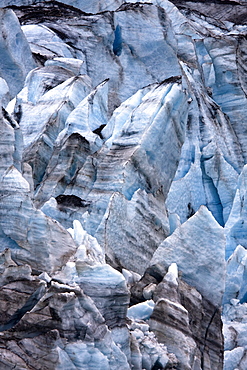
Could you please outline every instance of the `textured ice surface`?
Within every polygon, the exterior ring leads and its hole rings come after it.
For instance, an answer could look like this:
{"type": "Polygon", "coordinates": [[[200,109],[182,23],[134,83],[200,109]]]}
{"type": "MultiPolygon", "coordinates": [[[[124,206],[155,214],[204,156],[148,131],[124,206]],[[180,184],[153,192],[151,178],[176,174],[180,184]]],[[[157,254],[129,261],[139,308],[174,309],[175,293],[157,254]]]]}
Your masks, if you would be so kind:
{"type": "Polygon", "coordinates": [[[224,295],[224,303],[229,303],[233,299],[238,299],[242,303],[247,301],[247,291],[246,287],[247,269],[247,253],[245,248],[240,245],[239,244],[227,262],[227,268],[226,287],[224,295]]]}
{"type": "Polygon", "coordinates": [[[225,305],[223,319],[224,328],[225,348],[225,355],[224,370],[232,369],[237,368],[243,369],[247,366],[246,353],[246,341],[247,319],[247,307],[246,303],[240,304],[238,299],[232,299],[230,303],[225,305]]]}
{"type": "Polygon", "coordinates": [[[18,19],[13,11],[9,9],[1,9],[0,14],[1,27],[0,42],[0,51],[1,57],[0,74],[3,79],[5,79],[9,87],[10,93],[12,97],[14,96],[22,89],[26,76],[31,69],[35,68],[35,64],[31,52],[29,45],[21,29],[18,19]]]}
{"type": "Polygon", "coordinates": [[[155,199],[152,194],[148,194],[144,191],[138,190],[133,196],[131,200],[127,200],[124,196],[118,193],[114,193],[110,200],[108,208],[100,225],[97,230],[96,236],[106,251],[108,258],[118,261],[125,267],[130,269],[138,273],[144,272],[153,253],[157,247],[169,233],[169,226],[166,214],[166,210],[164,205],[163,197],[159,199],[155,199]],[[138,225],[138,233],[135,227],[138,225]],[[139,232],[142,235],[138,238],[139,232]]]}
{"type": "Polygon", "coordinates": [[[35,59],[35,56],[38,64],[41,58],[45,59],[52,60],[56,57],[73,58],[73,52],[70,47],[63,42],[56,33],[47,27],[43,25],[22,25],[22,30],[26,37],[27,41],[28,41],[32,52],[35,59]]]}
{"type": "Polygon", "coordinates": [[[211,301],[217,306],[221,305],[223,293],[225,288],[225,243],[224,230],[215,220],[212,215],[205,206],[201,206],[198,212],[175,230],[173,234],[167,238],[158,248],[155,252],[149,266],[160,264],[167,268],[170,264],[175,262],[182,272],[184,280],[196,288],[203,296],[211,301]]]}
{"type": "Polygon", "coordinates": [[[45,270],[49,272],[53,271],[62,266],[65,260],[75,251],[76,247],[68,232],[59,224],[45,215],[39,210],[34,207],[31,196],[30,188],[29,184],[15,167],[11,166],[4,174],[1,180],[1,205],[0,209],[1,219],[1,228],[2,250],[8,246],[8,239],[18,246],[13,252],[14,259],[20,263],[27,262],[33,264],[37,270],[45,270]],[[11,215],[11,221],[5,216],[11,215]]]}
{"type": "Polygon", "coordinates": [[[106,125],[107,119],[107,83],[106,81],[101,84],[79,103],[75,109],[69,114],[64,124],[64,128],[59,133],[54,143],[54,149],[46,168],[42,184],[39,188],[36,196],[36,200],[42,203],[52,195],[56,197],[63,193],[67,185],[74,181],[79,170],[85,162],[87,157],[100,149],[103,143],[100,134],[101,129],[106,125]],[[66,162],[65,158],[68,158],[66,162]]]}
{"type": "Polygon", "coordinates": [[[227,241],[226,248],[226,257],[229,258],[234,251],[238,244],[239,244],[246,248],[247,247],[246,242],[246,228],[245,224],[246,214],[246,180],[247,166],[245,165],[239,177],[237,185],[237,190],[235,196],[234,201],[228,221],[225,228],[227,241]]]}
{"type": "Polygon", "coordinates": [[[246,217],[245,212],[246,164],[246,2],[219,3],[176,1],[159,0],[124,3],[120,1],[70,1],[2,0],[0,6],[13,5],[23,27],[10,9],[0,10],[1,26],[0,98],[3,108],[0,115],[0,231],[1,244],[0,267],[1,366],[22,368],[93,369],[155,369],[169,367],[222,370],[221,300],[224,292],[225,369],[246,369],[246,217]],[[127,310],[132,311],[137,321],[127,319],[127,310]],[[150,317],[148,324],[139,319],[150,317]],[[148,301],[156,303],[153,310],[148,301]]]}
{"type": "Polygon", "coordinates": [[[132,319],[146,320],[149,319],[153,311],[154,306],[154,302],[152,300],[148,300],[148,301],[132,306],[128,309],[127,316],[132,319]]]}
{"type": "MultiPolygon", "coordinates": [[[[173,34],[168,21],[162,11],[150,3],[136,3],[119,9],[113,13],[107,11],[95,14],[93,9],[87,17],[84,13],[75,12],[70,8],[63,8],[64,15],[60,11],[60,22],[56,17],[45,19],[42,27],[39,23],[37,28],[33,28],[32,34],[26,27],[28,39],[35,41],[33,45],[37,48],[36,53],[36,59],[39,55],[45,59],[50,59],[55,56],[69,57],[64,53],[69,51],[72,56],[85,61],[85,70],[92,79],[94,87],[109,77],[109,108],[110,112],[139,89],[151,83],[160,82],[167,78],[181,74],[179,63],[176,57],[176,46],[172,44],[173,34]],[[47,46],[47,38],[44,34],[43,26],[45,26],[47,32],[51,32],[50,37],[54,42],[47,46]],[[54,39],[54,31],[58,38],[54,39]],[[69,17],[70,25],[66,24],[69,17]],[[46,50],[42,50],[44,44],[46,50]],[[63,17],[65,22],[61,21],[63,17]]],[[[100,3],[101,10],[108,9],[100,3]]],[[[109,2],[115,5],[118,9],[118,2],[109,2]]],[[[48,9],[52,6],[47,3],[48,9]]]]}
{"type": "Polygon", "coordinates": [[[9,87],[8,86],[6,82],[3,78],[0,78],[0,93],[1,105],[4,107],[6,107],[10,99],[9,87]]]}

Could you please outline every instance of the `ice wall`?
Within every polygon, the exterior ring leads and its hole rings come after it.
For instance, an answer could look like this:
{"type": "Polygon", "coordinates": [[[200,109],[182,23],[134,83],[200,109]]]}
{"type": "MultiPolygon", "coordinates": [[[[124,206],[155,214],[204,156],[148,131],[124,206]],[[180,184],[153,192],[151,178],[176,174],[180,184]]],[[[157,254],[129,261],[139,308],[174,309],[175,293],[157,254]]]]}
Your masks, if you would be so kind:
{"type": "Polygon", "coordinates": [[[169,369],[244,369],[246,365],[245,319],[246,315],[246,181],[246,42],[246,2],[197,3],[197,10],[193,2],[159,0],[142,2],[102,1],[18,1],[2,0],[0,12],[1,29],[0,42],[0,96],[2,107],[0,118],[0,285],[1,367],[28,369],[169,369]],[[225,362],[223,366],[223,332],[225,337],[225,362]]]}

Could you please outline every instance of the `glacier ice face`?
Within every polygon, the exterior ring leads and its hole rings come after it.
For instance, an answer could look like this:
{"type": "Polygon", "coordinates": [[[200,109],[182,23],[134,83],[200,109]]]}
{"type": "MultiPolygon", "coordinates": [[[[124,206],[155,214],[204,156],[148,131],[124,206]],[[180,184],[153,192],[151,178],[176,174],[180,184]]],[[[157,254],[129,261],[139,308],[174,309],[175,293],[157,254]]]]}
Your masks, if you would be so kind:
{"type": "MultiPolygon", "coordinates": [[[[122,3],[123,2],[119,0],[115,1],[112,0],[102,1],[91,0],[86,2],[82,2],[78,0],[58,0],[58,4],[61,3],[61,7],[65,4],[69,5],[81,10],[86,13],[96,13],[101,12],[107,10],[114,10],[118,8],[122,3]]],[[[22,6],[33,5],[38,4],[39,7],[40,0],[3,0],[1,4],[2,7],[13,6],[22,6]]],[[[43,3],[48,2],[49,4],[49,0],[42,0],[43,3]]],[[[57,10],[61,9],[59,8],[57,4],[57,10]]]]}
{"type": "Polygon", "coordinates": [[[190,105],[185,142],[182,148],[180,162],[166,201],[169,212],[177,214],[182,222],[195,213],[199,208],[201,204],[206,205],[220,224],[224,225],[228,218],[232,205],[235,193],[237,179],[243,165],[243,160],[237,138],[230,125],[229,121],[212,99],[204,95],[199,87],[201,83],[200,80],[196,82],[188,68],[183,67],[189,82],[189,88],[193,90],[192,95],[193,100],[190,105]],[[212,169],[217,167],[217,171],[212,169]],[[232,148],[230,152],[228,148],[232,148]],[[222,174],[227,173],[227,176],[222,174]]]}
{"type": "Polygon", "coordinates": [[[151,368],[154,366],[159,366],[165,368],[171,366],[177,366],[178,362],[177,358],[172,354],[168,353],[167,349],[163,344],[159,343],[147,323],[143,321],[132,321],[130,327],[131,340],[132,354],[131,361],[135,369],[140,370],[143,368],[151,368]]]}
{"type": "MultiPolygon", "coordinates": [[[[235,39],[226,35],[223,40],[216,43],[214,39],[207,39],[205,45],[212,60],[214,71],[215,69],[215,82],[209,85],[212,89],[212,95],[214,99],[222,108],[223,112],[227,114],[231,120],[232,124],[241,144],[243,154],[245,157],[245,132],[241,124],[239,127],[239,123],[245,121],[245,114],[244,109],[246,97],[245,95],[239,79],[238,62],[234,59],[239,57],[238,53],[245,52],[240,49],[245,46],[240,46],[239,52],[236,51],[238,47],[235,39]],[[230,102],[227,96],[230,90],[234,100],[230,102]],[[227,66],[225,65],[224,60],[228,60],[227,66]]],[[[241,65],[241,58],[240,63],[241,65]]]]}
{"type": "Polygon", "coordinates": [[[16,149],[15,134],[15,129],[17,130],[18,129],[18,125],[14,122],[13,121],[14,128],[11,123],[8,119],[4,118],[2,114],[1,113],[0,120],[0,126],[1,124],[0,133],[1,131],[0,148],[1,152],[0,173],[1,178],[6,170],[11,166],[13,165],[14,161],[14,154],[16,149]]]}
{"type": "MultiPolygon", "coordinates": [[[[63,49],[69,48],[72,56],[85,61],[85,70],[91,79],[94,87],[109,77],[109,110],[111,114],[115,108],[139,89],[151,83],[160,82],[167,78],[182,74],[176,56],[176,47],[174,51],[172,41],[173,33],[163,11],[150,3],[144,3],[130,4],[113,12],[108,11],[95,14],[93,10],[87,15],[65,6],[60,14],[60,20],[64,18],[63,24],[59,23],[51,8],[59,6],[49,3],[43,5],[47,10],[48,17],[41,23],[52,32],[51,39],[53,39],[55,31],[60,40],[54,40],[55,45],[54,49],[56,56],[69,57],[63,49]],[[117,29],[121,31],[121,55],[114,49],[118,33],[117,29]],[[132,24],[141,24],[137,32],[133,30],[132,24]],[[61,49],[59,56],[55,48],[61,49]],[[70,25],[66,25],[69,17],[70,25]],[[64,46],[59,42],[62,38],[64,46]],[[154,29],[153,24],[157,25],[154,29]]],[[[37,46],[37,55],[40,54],[44,58],[50,59],[53,52],[52,47],[47,45],[47,39],[44,35],[38,40],[41,31],[38,23],[39,28],[32,29],[32,38],[37,46]],[[48,51],[40,51],[44,44],[48,51]]],[[[30,8],[26,8],[25,19],[29,12],[30,8]]],[[[108,9],[103,6],[101,10],[108,9]]],[[[33,18],[33,23],[38,22],[33,18]]]]}
{"type": "Polygon", "coordinates": [[[242,245],[246,248],[245,239],[245,233],[246,235],[245,226],[246,208],[245,201],[245,196],[246,188],[245,183],[247,166],[245,165],[239,177],[237,185],[237,190],[235,196],[234,201],[228,221],[225,229],[227,241],[226,248],[226,255],[228,259],[231,256],[238,244],[242,245]]]}
{"type": "Polygon", "coordinates": [[[164,268],[168,268],[169,264],[176,262],[179,268],[182,272],[183,279],[189,284],[195,287],[204,297],[212,302],[218,307],[221,305],[225,284],[225,242],[224,231],[215,220],[212,215],[205,206],[201,206],[198,212],[175,230],[173,234],[167,238],[158,248],[155,252],[150,262],[150,266],[157,264],[163,265],[164,268]],[[200,244],[200,249],[197,248],[200,244]]]}
{"type": "Polygon", "coordinates": [[[224,309],[223,322],[224,333],[225,343],[225,354],[224,369],[229,369],[233,366],[240,368],[245,368],[246,364],[246,303],[240,304],[238,299],[232,299],[230,303],[225,305],[224,309]]]}
{"type": "Polygon", "coordinates": [[[99,226],[95,235],[98,239],[105,250],[108,257],[115,266],[120,265],[125,267],[138,273],[144,272],[153,253],[157,247],[169,233],[169,228],[165,206],[161,207],[158,202],[164,202],[163,197],[157,200],[151,194],[138,190],[129,202],[125,197],[119,193],[114,193],[110,199],[108,207],[100,225],[99,226]],[[138,225],[138,234],[141,233],[139,239],[136,230],[136,225],[138,225]]]}
{"type": "Polygon", "coordinates": [[[10,100],[10,97],[9,88],[6,82],[3,78],[0,78],[0,96],[2,108],[3,106],[5,109],[10,100]]]}
{"type": "MultiPolygon", "coordinates": [[[[194,288],[185,283],[178,275],[177,265],[173,262],[169,267],[167,272],[161,282],[156,281],[157,285],[153,292],[153,299],[155,303],[154,309],[149,321],[150,327],[157,337],[158,341],[167,345],[169,351],[176,353],[180,366],[185,369],[189,369],[198,367],[202,364],[211,368],[221,368],[222,354],[223,346],[215,345],[216,343],[220,343],[220,338],[222,338],[222,327],[219,322],[220,313],[220,309],[215,309],[215,306],[207,300],[194,288]],[[200,338],[205,337],[206,342],[202,343],[200,338]],[[212,356],[213,352],[216,355],[212,356]]],[[[154,275],[154,270],[150,270],[149,274],[154,275]]],[[[145,283],[145,278],[142,282],[145,283]]]]}
{"type": "MultiPolygon", "coordinates": [[[[130,369],[126,357],[119,349],[113,341],[110,333],[105,324],[103,318],[90,298],[86,296],[78,286],[71,287],[67,285],[52,282],[50,288],[46,288],[46,292],[31,312],[27,311],[23,317],[21,322],[16,330],[22,332],[24,324],[26,333],[38,330],[41,334],[29,337],[22,337],[22,340],[16,345],[10,340],[6,350],[4,348],[1,352],[5,359],[5,365],[10,366],[13,360],[10,357],[12,353],[17,364],[26,368],[31,365],[38,369],[42,369],[45,365],[49,368],[62,368],[66,365],[70,368],[79,368],[87,365],[90,360],[96,368],[100,368],[101,364],[107,368],[111,369],[120,366],[124,369],[130,369]],[[39,346],[43,344],[41,348],[39,346]]],[[[21,288],[25,291],[27,295],[37,282],[37,278],[33,281],[23,282],[21,288]],[[27,287],[29,283],[29,290],[27,287]]],[[[3,291],[10,291],[11,287],[3,287],[3,291]]],[[[16,308],[13,301],[12,311],[16,308]]],[[[2,312],[5,307],[1,307],[2,312]]]]}
{"type": "Polygon", "coordinates": [[[107,81],[104,81],[78,104],[76,108],[69,114],[64,124],[64,128],[59,133],[54,143],[54,149],[50,159],[47,165],[42,183],[38,190],[35,198],[37,202],[44,203],[51,194],[56,197],[63,193],[68,185],[75,180],[78,170],[80,170],[89,155],[93,154],[99,150],[103,144],[100,133],[101,129],[106,125],[107,119],[107,81]],[[64,156],[68,158],[67,165],[64,160],[64,156]]]}
{"type": "MultiPolygon", "coordinates": [[[[158,205],[164,203],[169,184],[175,173],[184,136],[184,122],[188,107],[187,96],[179,83],[168,81],[161,84],[157,84],[148,89],[142,99],[135,97],[135,103],[130,100],[122,105],[122,110],[127,105],[131,105],[132,114],[125,123],[120,112],[114,119],[114,124],[110,121],[110,129],[113,133],[113,138],[119,132],[118,136],[111,144],[109,139],[96,156],[91,156],[78,173],[73,185],[68,186],[65,193],[86,198],[91,204],[85,214],[83,225],[87,231],[96,236],[106,251],[108,256],[115,265],[119,264],[124,267],[129,264],[128,268],[138,272],[143,272],[152,253],[169,232],[168,222],[166,218],[166,208],[158,205]],[[144,254],[136,248],[131,252],[129,245],[129,239],[135,246],[135,230],[132,226],[134,222],[138,223],[143,231],[143,244],[150,248],[144,254]],[[132,265],[133,252],[135,257],[141,259],[139,264],[132,265]],[[161,146],[164,148],[161,156],[153,149],[161,146]],[[119,212],[126,221],[124,225],[118,222],[119,212]],[[173,104],[182,110],[172,109],[173,104]],[[173,152],[169,151],[172,144],[173,152]],[[130,254],[125,254],[127,249],[130,254]],[[148,232],[153,228],[152,233],[148,232]],[[90,184],[85,186],[85,182],[90,184]],[[147,215],[151,212],[151,216],[147,215]]],[[[106,136],[107,125],[102,134],[106,136]]]]}
{"type": "Polygon", "coordinates": [[[246,303],[245,240],[246,86],[245,25],[241,24],[245,6],[238,3],[207,4],[199,1],[196,5],[201,13],[195,12],[195,4],[185,1],[173,3],[163,0],[124,3],[120,1],[61,1],[3,0],[1,6],[13,5],[23,27],[10,9],[2,9],[0,13],[6,37],[2,34],[2,50],[11,69],[0,63],[0,97],[3,107],[0,118],[0,234],[2,245],[0,259],[1,311],[1,366],[27,368],[28,364],[36,369],[49,368],[145,369],[174,367],[188,369],[223,369],[223,343],[220,310],[223,294],[223,313],[225,344],[225,369],[246,367],[246,303]],[[142,316],[141,307],[148,308],[148,315],[142,316]],[[126,316],[133,311],[132,321],[126,316]]]}
{"type": "MultiPolygon", "coordinates": [[[[99,245],[96,239],[86,233],[83,229],[79,221],[75,219],[74,224],[74,228],[69,230],[76,243],[79,247],[74,255],[61,270],[55,274],[55,279],[62,282],[66,282],[66,284],[75,284],[80,286],[85,294],[90,297],[104,318],[107,326],[112,332],[113,336],[116,330],[120,330],[120,335],[116,335],[115,342],[121,344],[121,336],[126,330],[126,321],[127,309],[129,302],[129,294],[124,276],[105,262],[105,255],[102,249],[99,245]]],[[[128,346],[129,338],[129,334],[127,334],[127,339],[126,351],[129,356],[129,350],[128,346]]]]}
{"type": "Polygon", "coordinates": [[[51,62],[57,57],[69,58],[73,58],[74,54],[73,51],[69,45],[66,45],[60,37],[53,31],[47,27],[43,25],[23,25],[22,30],[30,46],[33,55],[35,59],[37,64],[42,66],[44,61],[51,62]]]}
{"type": "MultiPolygon", "coordinates": [[[[166,200],[166,204],[168,211],[170,215],[178,215],[180,222],[184,222],[196,212],[202,204],[206,204],[206,198],[203,183],[201,166],[200,159],[200,152],[199,148],[194,147],[186,140],[181,153],[188,153],[192,149],[195,153],[195,157],[192,162],[188,164],[189,168],[188,172],[185,173],[184,176],[180,175],[181,177],[175,177],[172,183],[166,200]],[[186,151],[186,147],[188,148],[186,151]]],[[[180,167],[179,165],[177,172],[179,174],[180,167]]],[[[180,161],[181,165],[183,156],[180,161]]],[[[188,159],[185,157],[187,162],[188,159]]]]}
{"type": "Polygon", "coordinates": [[[230,351],[225,351],[225,364],[224,369],[226,370],[235,368],[240,365],[243,367],[246,366],[246,362],[245,361],[241,361],[245,352],[243,347],[237,347],[230,351]]]}
{"type": "MultiPolygon", "coordinates": [[[[69,112],[81,101],[88,89],[88,79],[84,79],[83,76],[79,77],[65,77],[64,81],[55,81],[55,87],[52,80],[50,85],[47,86],[45,81],[40,78],[35,76],[37,70],[34,70],[27,78],[26,85],[23,90],[18,96],[15,105],[14,113],[19,119],[19,123],[22,127],[24,139],[24,147],[26,148],[31,146],[43,132],[42,133],[48,121],[57,119],[57,127],[58,125],[57,135],[61,130],[62,126],[67,117],[69,112]],[[35,120],[40,108],[39,105],[46,106],[43,110],[42,120],[39,126],[35,120]],[[39,88],[40,87],[42,89],[40,94],[34,95],[39,88]],[[68,103],[72,105],[72,109],[70,108],[68,103]],[[39,99],[37,101],[33,100],[37,98],[39,99]],[[55,106],[51,107],[53,103],[55,106]],[[29,107],[31,104],[31,110],[29,107]]],[[[56,66],[51,77],[54,79],[56,72],[56,66]]],[[[40,72],[42,73],[46,73],[46,68],[40,72]]],[[[56,139],[56,132],[54,128],[54,135],[56,139]]]]}
{"type": "MultiPolygon", "coordinates": [[[[102,241],[102,234],[107,213],[109,212],[110,200],[114,193],[119,192],[129,199],[130,203],[136,203],[130,199],[139,187],[149,193],[161,193],[161,202],[163,202],[162,197],[166,194],[168,185],[176,170],[184,134],[184,122],[188,105],[186,94],[179,83],[168,80],[161,84],[156,84],[145,90],[144,100],[138,103],[137,109],[131,108],[135,115],[133,123],[129,122],[117,141],[108,147],[108,143],[93,155],[89,155],[82,167],[75,174],[76,176],[64,190],[66,197],[71,196],[87,199],[84,207],[71,209],[64,204],[64,208],[52,202],[44,206],[49,215],[58,215],[58,220],[63,222],[66,227],[71,226],[72,220],[70,215],[75,216],[74,212],[76,211],[77,217],[88,232],[94,235],[98,234],[98,238],[102,241]],[[153,145],[167,145],[167,151],[161,156],[157,156],[151,145],[153,139],[155,141],[153,145]],[[171,101],[181,107],[181,111],[178,115],[176,110],[172,110],[170,117],[169,112],[171,101]],[[146,114],[144,127],[138,127],[142,114],[141,106],[145,110],[146,114]],[[121,144],[125,137],[131,142],[127,145],[121,144]],[[174,146],[174,155],[169,150],[171,141],[174,146]],[[153,133],[160,132],[158,139],[153,133]],[[171,130],[170,137],[165,133],[171,130]],[[163,125],[163,121],[167,122],[164,129],[163,125]],[[153,107],[151,101],[156,102],[153,107]],[[57,212],[60,207],[61,213],[57,212]]],[[[155,227],[153,239],[154,249],[161,240],[163,233],[167,233],[166,219],[158,226],[161,214],[155,218],[150,220],[151,224],[158,223],[155,227]]],[[[119,118],[120,122],[114,125],[120,129],[123,117],[120,113],[119,118]]],[[[150,208],[157,208],[150,194],[150,208]]],[[[102,136],[106,135],[108,124],[103,131],[102,136]]],[[[54,180],[59,181],[59,173],[54,180]]],[[[161,211],[165,214],[165,209],[161,211]]]]}
{"type": "MultiPolygon", "coordinates": [[[[13,112],[21,128],[23,135],[23,158],[32,166],[35,188],[40,183],[44,175],[45,170],[52,153],[53,145],[59,133],[64,127],[67,117],[74,108],[87,93],[89,88],[89,79],[83,76],[78,76],[71,77],[71,72],[69,71],[70,78],[65,69],[65,76],[61,76],[64,81],[57,81],[55,76],[57,71],[56,66],[41,68],[40,72],[36,70],[31,71],[27,78],[25,86],[16,99],[13,112]],[[42,119],[39,118],[41,106],[43,111],[42,119]],[[51,68],[51,76],[47,76],[46,72],[48,72],[51,68]],[[51,79],[50,85],[44,81],[51,79]],[[37,96],[34,95],[37,91],[37,96]]],[[[11,112],[11,105],[9,105],[9,112],[11,112]]]]}
{"type": "Polygon", "coordinates": [[[149,319],[153,311],[154,306],[154,302],[152,300],[148,300],[146,301],[132,306],[128,309],[127,316],[132,319],[146,320],[149,319]]]}
{"type": "Polygon", "coordinates": [[[4,174],[1,180],[1,228],[2,250],[7,247],[9,242],[14,247],[13,254],[14,259],[20,263],[30,262],[37,270],[52,272],[63,265],[64,261],[75,251],[76,247],[70,235],[56,221],[51,219],[34,207],[31,196],[29,184],[15,167],[11,166],[4,174]],[[6,216],[11,213],[11,222],[6,216]]]}
{"type": "Polygon", "coordinates": [[[245,289],[246,283],[246,249],[239,244],[227,262],[227,268],[226,287],[224,295],[224,303],[230,303],[232,299],[237,299],[242,303],[246,301],[246,287],[245,289]]]}
{"type": "MultiPolygon", "coordinates": [[[[192,364],[190,364],[189,358],[188,354],[192,352],[196,353],[196,345],[193,339],[189,336],[176,330],[177,329],[172,328],[172,330],[168,327],[171,325],[162,325],[162,330],[166,331],[161,333],[161,329],[156,324],[155,318],[159,315],[166,315],[170,316],[175,317],[179,320],[181,320],[182,324],[185,328],[184,329],[188,326],[188,312],[181,304],[172,302],[165,298],[161,298],[156,304],[153,315],[153,318],[151,318],[151,329],[155,332],[157,336],[159,341],[165,343],[169,343],[169,350],[176,353],[177,357],[184,369],[190,369],[192,364]]],[[[194,359],[196,359],[196,355],[194,353],[194,359]]]]}
{"type": "Polygon", "coordinates": [[[2,78],[6,80],[12,97],[16,95],[22,89],[27,73],[35,67],[35,63],[32,57],[29,45],[22,31],[15,13],[9,9],[1,9],[0,15],[1,23],[1,47],[0,52],[2,57],[2,61],[0,69],[0,74],[2,78]]]}

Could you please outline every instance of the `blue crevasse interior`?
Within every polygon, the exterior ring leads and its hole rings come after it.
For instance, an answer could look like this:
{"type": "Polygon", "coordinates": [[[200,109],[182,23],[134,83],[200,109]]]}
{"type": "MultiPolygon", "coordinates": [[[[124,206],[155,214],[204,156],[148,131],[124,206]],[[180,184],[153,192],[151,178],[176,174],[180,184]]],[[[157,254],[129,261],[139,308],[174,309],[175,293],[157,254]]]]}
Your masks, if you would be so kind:
{"type": "Polygon", "coordinates": [[[116,56],[120,56],[122,52],[122,41],[123,43],[122,36],[121,27],[118,25],[117,24],[115,31],[115,38],[113,44],[113,51],[116,56]]]}

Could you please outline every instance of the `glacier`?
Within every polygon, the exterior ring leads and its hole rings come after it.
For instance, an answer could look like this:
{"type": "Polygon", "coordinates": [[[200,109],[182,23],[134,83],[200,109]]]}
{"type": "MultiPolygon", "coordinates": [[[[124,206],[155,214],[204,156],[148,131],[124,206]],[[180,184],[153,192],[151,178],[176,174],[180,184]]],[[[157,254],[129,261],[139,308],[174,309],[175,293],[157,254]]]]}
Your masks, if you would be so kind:
{"type": "Polygon", "coordinates": [[[247,369],[247,256],[246,229],[247,154],[246,150],[247,116],[246,49],[247,15],[246,0],[205,2],[158,0],[125,1],[99,0],[0,0],[0,98],[2,107],[0,116],[0,369],[66,370],[113,369],[243,370],[247,369]]]}

